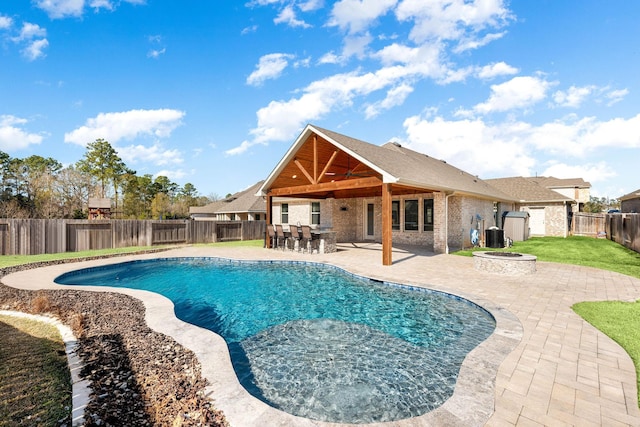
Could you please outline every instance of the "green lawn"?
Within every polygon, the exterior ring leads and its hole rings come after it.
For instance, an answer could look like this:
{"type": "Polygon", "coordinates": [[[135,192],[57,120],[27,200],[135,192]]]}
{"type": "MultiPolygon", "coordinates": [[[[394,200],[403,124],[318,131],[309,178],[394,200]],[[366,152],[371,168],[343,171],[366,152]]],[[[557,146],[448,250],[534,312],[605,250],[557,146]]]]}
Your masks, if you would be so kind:
{"type": "Polygon", "coordinates": [[[618,343],[630,356],[635,366],[636,372],[636,380],[639,392],[638,399],[639,407],[640,405],[640,379],[638,378],[640,373],[640,301],[632,302],[610,301],[600,301],[598,302],[583,302],[573,305],[573,310],[584,319],[605,334],[618,343]]]}
{"type": "Polygon", "coordinates": [[[0,268],[4,268],[19,265],[41,262],[54,261],[64,259],[69,259],[118,254],[139,252],[145,250],[163,248],[163,246],[155,246],[153,247],[133,247],[113,249],[94,250],[86,251],[49,254],[33,255],[10,255],[0,256],[0,268]]]}
{"type": "Polygon", "coordinates": [[[52,325],[37,321],[9,316],[0,315],[0,397],[0,427],[24,425],[35,426],[54,426],[64,424],[69,425],[71,420],[72,391],[64,345],[57,328],[52,325]]]}
{"type": "MultiPolygon", "coordinates": [[[[610,240],[578,236],[571,236],[566,238],[558,237],[550,237],[532,238],[522,242],[515,242],[512,248],[504,249],[504,251],[520,252],[537,256],[538,260],[553,262],[588,266],[620,273],[640,278],[640,254],[630,250],[610,240]]],[[[476,249],[456,252],[455,254],[466,256],[472,256],[473,251],[499,250],[484,248],[474,248],[476,249]]]]}
{"type": "MultiPolygon", "coordinates": [[[[154,249],[171,249],[173,246],[150,246],[148,247],[141,246],[134,247],[111,249],[95,250],[63,253],[35,255],[12,255],[0,256],[0,268],[4,268],[19,265],[41,262],[78,258],[122,254],[132,253],[154,249]]],[[[236,241],[202,244],[198,244],[193,246],[227,246],[231,247],[236,246],[262,247],[264,243],[263,240],[251,240],[249,241],[236,241]]]]}

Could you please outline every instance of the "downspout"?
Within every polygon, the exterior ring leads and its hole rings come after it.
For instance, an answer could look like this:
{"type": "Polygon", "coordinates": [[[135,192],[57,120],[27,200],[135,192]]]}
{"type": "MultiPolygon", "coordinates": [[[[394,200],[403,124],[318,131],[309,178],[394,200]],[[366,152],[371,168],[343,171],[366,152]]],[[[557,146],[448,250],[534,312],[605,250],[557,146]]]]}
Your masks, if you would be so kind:
{"type": "Polygon", "coordinates": [[[448,201],[449,197],[453,196],[453,192],[449,194],[444,193],[446,194],[445,199],[445,253],[449,255],[448,234],[448,201]]]}
{"type": "Polygon", "coordinates": [[[564,211],[564,228],[563,237],[566,238],[567,238],[568,234],[568,219],[567,200],[563,201],[564,211]]]}

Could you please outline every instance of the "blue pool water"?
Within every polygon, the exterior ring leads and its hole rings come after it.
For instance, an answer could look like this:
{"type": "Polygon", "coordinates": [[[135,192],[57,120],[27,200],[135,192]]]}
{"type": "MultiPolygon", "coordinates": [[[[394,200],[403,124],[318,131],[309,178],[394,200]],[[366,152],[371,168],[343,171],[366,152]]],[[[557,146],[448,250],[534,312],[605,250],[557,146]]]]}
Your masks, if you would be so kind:
{"type": "Polygon", "coordinates": [[[214,331],[226,340],[237,376],[244,387],[253,395],[275,407],[293,414],[322,421],[353,423],[394,421],[420,415],[437,408],[452,395],[461,363],[466,355],[493,332],[496,323],[489,313],[469,301],[444,293],[379,282],[352,275],[334,267],[310,263],[224,260],[215,258],[173,258],[130,262],[75,271],[61,275],[55,281],[60,284],[113,286],[149,290],[162,294],[174,302],[176,316],[185,321],[214,331]]]}

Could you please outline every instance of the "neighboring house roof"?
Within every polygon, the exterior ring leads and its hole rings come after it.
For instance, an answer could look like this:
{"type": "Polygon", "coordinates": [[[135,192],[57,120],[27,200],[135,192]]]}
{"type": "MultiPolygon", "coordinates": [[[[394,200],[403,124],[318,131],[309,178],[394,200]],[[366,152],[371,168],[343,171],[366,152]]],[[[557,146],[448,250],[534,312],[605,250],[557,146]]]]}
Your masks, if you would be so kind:
{"type": "Polygon", "coordinates": [[[106,209],[111,207],[111,202],[110,198],[89,198],[88,203],[88,207],[91,208],[106,209]]]}
{"type": "Polygon", "coordinates": [[[396,143],[387,143],[381,146],[376,145],[312,125],[307,125],[296,141],[269,176],[260,190],[262,194],[266,193],[281,172],[290,161],[294,160],[297,151],[311,134],[315,133],[341,150],[347,153],[381,175],[383,182],[432,191],[458,192],[486,199],[505,201],[514,201],[512,197],[493,187],[477,177],[440,160],[404,147],[396,143]]]}
{"type": "Polygon", "coordinates": [[[640,198],[640,189],[637,190],[622,196],[618,199],[621,201],[631,200],[633,199],[640,198]]]}
{"type": "Polygon", "coordinates": [[[552,177],[547,177],[544,176],[540,177],[531,177],[527,179],[529,179],[540,184],[540,185],[550,189],[559,188],[591,188],[591,184],[585,181],[581,178],[570,178],[564,179],[552,177]]]}
{"type": "Polygon", "coordinates": [[[216,214],[235,213],[258,212],[266,212],[266,201],[261,197],[255,195],[265,181],[260,181],[247,189],[236,193],[224,199],[216,201],[201,207],[190,207],[189,214],[216,214]]]}
{"type": "Polygon", "coordinates": [[[510,195],[522,203],[536,202],[540,203],[574,201],[574,200],[546,187],[541,184],[539,180],[526,177],[512,177],[508,178],[487,179],[486,182],[505,193],[510,195]]]}

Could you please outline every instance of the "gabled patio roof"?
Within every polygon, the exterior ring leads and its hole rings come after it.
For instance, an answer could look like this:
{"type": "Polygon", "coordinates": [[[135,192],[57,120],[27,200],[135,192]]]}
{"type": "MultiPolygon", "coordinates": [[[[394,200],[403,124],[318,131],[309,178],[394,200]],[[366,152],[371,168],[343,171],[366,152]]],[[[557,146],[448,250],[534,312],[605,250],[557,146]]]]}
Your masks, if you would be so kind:
{"type": "Polygon", "coordinates": [[[380,196],[382,192],[382,184],[390,184],[394,195],[412,194],[438,191],[461,194],[498,201],[514,201],[513,198],[491,186],[482,180],[443,161],[403,147],[395,143],[389,143],[379,146],[312,125],[308,124],[265,181],[259,191],[261,195],[316,198],[347,198],[380,196]]]}

